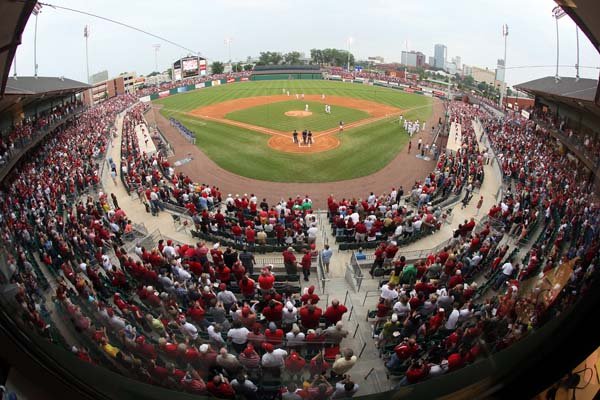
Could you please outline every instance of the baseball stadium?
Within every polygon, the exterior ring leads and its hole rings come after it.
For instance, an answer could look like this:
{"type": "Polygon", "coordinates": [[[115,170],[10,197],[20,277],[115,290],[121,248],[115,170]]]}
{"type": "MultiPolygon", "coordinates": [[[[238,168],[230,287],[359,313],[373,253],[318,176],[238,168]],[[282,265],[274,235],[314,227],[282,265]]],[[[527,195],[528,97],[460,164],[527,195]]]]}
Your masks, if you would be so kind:
{"type": "MultiPolygon", "coordinates": [[[[150,3],[129,16],[127,3],[115,17],[111,6],[64,1],[51,4],[29,0],[0,0],[0,399],[281,399],[285,400],[479,398],[594,399],[600,388],[600,340],[593,326],[600,303],[600,66],[585,66],[600,53],[600,5],[591,0],[539,0],[528,7],[553,16],[539,19],[524,12],[508,23],[549,20],[549,35],[556,34],[555,76],[541,73],[542,56],[544,36],[526,38],[527,52],[517,51],[507,65],[508,24],[502,25],[503,56],[495,69],[463,65],[461,57],[447,58],[447,45],[435,44],[433,58],[393,41],[399,63],[365,55],[384,51],[374,42],[352,54],[353,38],[346,41],[347,50],[269,51],[232,62],[230,37],[225,40],[228,58],[208,43],[212,35],[169,37],[169,17],[190,25],[197,16],[160,8],[161,20],[150,3]],[[90,75],[89,50],[105,52],[91,60],[96,68],[146,68],[136,53],[147,38],[156,41],[151,74],[122,73],[110,79],[106,70],[90,75]],[[561,65],[558,54],[565,24],[577,34],[575,65],[561,65]],[[44,76],[37,48],[52,53],[53,76],[44,76]],[[84,33],[85,50],[68,46],[73,26],[84,33]],[[105,22],[114,38],[101,43],[92,21],[105,22]],[[85,79],[72,69],[75,57],[63,55],[85,53],[85,79]],[[32,48],[34,75],[19,75],[28,57],[32,48]],[[178,41],[206,47],[202,53],[187,48],[178,41]]],[[[318,32],[318,7],[297,10],[280,0],[264,4],[224,2],[210,12],[249,19],[256,8],[277,20],[312,16],[318,32]]],[[[250,24],[243,55],[279,39],[286,50],[296,40],[250,24]]],[[[486,37],[458,47],[466,54],[502,53],[484,47],[490,27],[475,21],[454,28],[486,37]]],[[[383,4],[364,4],[365,38],[370,18],[383,4]]],[[[421,4],[402,11],[438,13],[421,4]]],[[[490,10],[485,17],[501,26],[504,22],[490,10]]],[[[470,8],[456,2],[467,20],[470,8]]]]}

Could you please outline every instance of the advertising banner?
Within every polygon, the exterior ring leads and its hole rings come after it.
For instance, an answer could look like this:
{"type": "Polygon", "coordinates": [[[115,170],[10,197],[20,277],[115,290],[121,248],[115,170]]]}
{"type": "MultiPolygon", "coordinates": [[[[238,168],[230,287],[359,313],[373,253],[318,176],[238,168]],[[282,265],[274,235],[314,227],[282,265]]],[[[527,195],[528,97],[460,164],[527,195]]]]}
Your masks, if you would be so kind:
{"type": "Polygon", "coordinates": [[[229,78],[225,81],[228,83],[232,83],[236,81],[235,78],[229,78]]]}
{"type": "Polygon", "coordinates": [[[139,99],[142,102],[150,102],[151,100],[151,96],[144,96],[139,99]]]}
{"type": "Polygon", "coordinates": [[[206,83],[203,82],[195,84],[195,88],[198,89],[204,88],[205,86],[205,84],[206,83]]]}
{"type": "Polygon", "coordinates": [[[525,119],[529,119],[530,117],[530,113],[528,111],[524,110],[522,110],[521,113],[522,117],[527,118],[525,119]]]}
{"type": "Polygon", "coordinates": [[[166,91],[162,91],[158,93],[160,99],[161,98],[166,97],[170,94],[168,90],[166,91]]]}
{"type": "Polygon", "coordinates": [[[212,82],[212,86],[217,86],[221,84],[221,81],[219,80],[215,80],[213,81],[212,82]]]}

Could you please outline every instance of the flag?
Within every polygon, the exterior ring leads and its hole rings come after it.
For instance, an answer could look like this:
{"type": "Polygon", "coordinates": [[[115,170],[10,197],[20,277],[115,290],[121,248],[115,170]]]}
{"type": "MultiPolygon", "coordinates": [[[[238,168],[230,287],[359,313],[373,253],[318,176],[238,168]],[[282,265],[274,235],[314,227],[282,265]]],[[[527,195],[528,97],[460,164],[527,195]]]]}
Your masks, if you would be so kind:
{"type": "Polygon", "coordinates": [[[87,38],[89,37],[89,32],[88,27],[89,26],[85,25],[84,30],[84,37],[87,38]]]}
{"type": "Polygon", "coordinates": [[[42,5],[38,2],[37,1],[33,9],[32,13],[36,16],[41,12],[42,5]]]}

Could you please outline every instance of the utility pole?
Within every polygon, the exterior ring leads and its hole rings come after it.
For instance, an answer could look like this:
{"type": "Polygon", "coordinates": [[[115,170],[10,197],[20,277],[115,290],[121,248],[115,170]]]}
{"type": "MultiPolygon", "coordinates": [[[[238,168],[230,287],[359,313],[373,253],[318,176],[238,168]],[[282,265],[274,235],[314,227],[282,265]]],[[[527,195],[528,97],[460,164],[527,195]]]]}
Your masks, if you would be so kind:
{"type": "Polygon", "coordinates": [[[161,45],[159,44],[154,44],[153,46],[155,54],[155,72],[159,72],[158,69],[158,55],[161,45]]]}
{"type": "Polygon", "coordinates": [[[86,63],[87,83],[90,84],[89,62],[88,49],[88,45],[89,29],[88,25],[85,25],[84,30],[85,45],[86,61],[86,63]]]}

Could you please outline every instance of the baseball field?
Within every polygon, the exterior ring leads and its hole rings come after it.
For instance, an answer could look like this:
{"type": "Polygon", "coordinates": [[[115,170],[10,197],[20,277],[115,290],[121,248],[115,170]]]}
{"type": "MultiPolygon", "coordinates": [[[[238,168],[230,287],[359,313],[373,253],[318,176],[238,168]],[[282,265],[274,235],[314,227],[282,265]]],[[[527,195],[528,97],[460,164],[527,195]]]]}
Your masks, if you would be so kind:
{"type": "Polygon", "coordinates": [[[220,167],[245,177],[276,182],[331,182],[367,176],[383,168],[406,146],[409,138],[399,121],[400,116],[410,120],[427,121],[432,114],[432,98],[408,93],[393,89],[349,83],[314,80],[281,80],[276,81],[244,82],[211,87],[156,100],[155,104],[164,117],[174,117],[195,133],[197,146],[220,167]],[[298,132],[311,129],[314,143],[304,144],[299,133],[299,143],[293,143],[292,132],[295,128],[298,132]],[[343,121],[343,132],[339,129],[343,121]]]}

